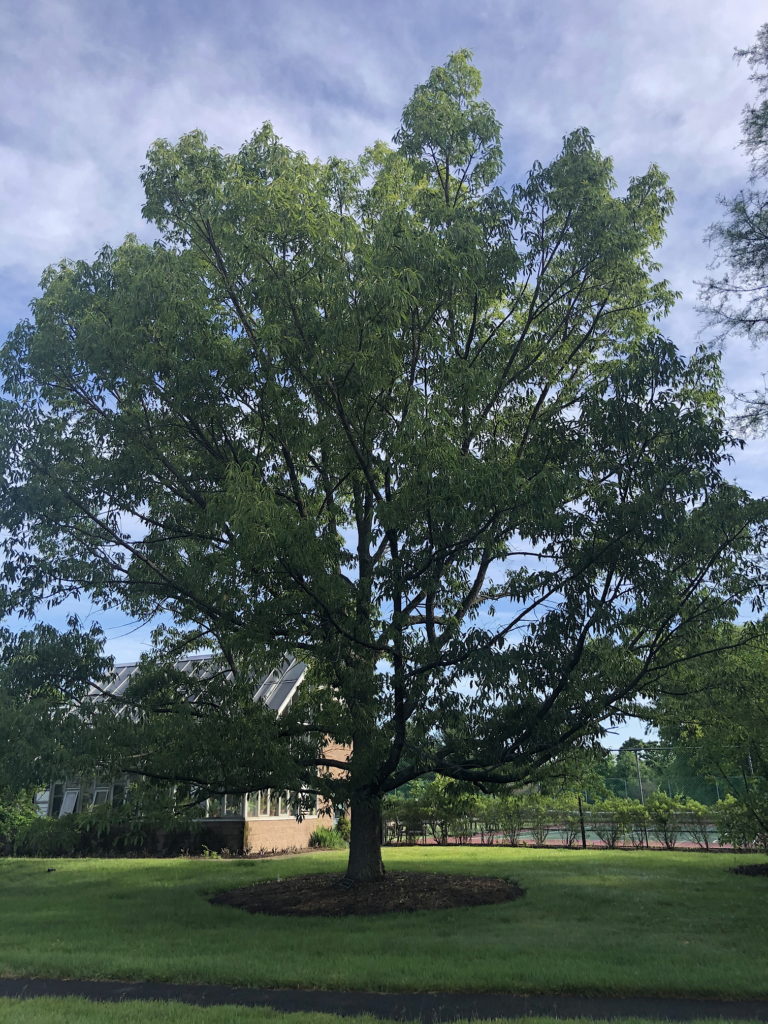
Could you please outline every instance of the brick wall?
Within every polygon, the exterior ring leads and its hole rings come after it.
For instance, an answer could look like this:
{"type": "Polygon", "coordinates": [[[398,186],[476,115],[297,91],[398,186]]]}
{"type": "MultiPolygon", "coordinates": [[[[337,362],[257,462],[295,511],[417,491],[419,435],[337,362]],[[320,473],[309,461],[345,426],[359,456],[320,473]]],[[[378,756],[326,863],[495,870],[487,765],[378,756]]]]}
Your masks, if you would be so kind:
{"type": "Polygon", "coordinates": [[[319,826],[330,826],[331,820],[328,816],[305,818],[301,823],[292,818],[264,818],[245,820],[245,847],[252,853],[257,853],[261,850],[288,850],[292,848],[304,849],[308,847],[310,834],[319,826]]]}
{"type": "MultiPolygon", "coordinates": [[[[332,741],[324,748],[323,755],[331,759],[343,762],[347,760],[351,752],[351,747],[338,744],[332,741]]],[[[336,768],[330,768],[330,775],[337,777],[341,775],[342,771],[336,768]]]]}

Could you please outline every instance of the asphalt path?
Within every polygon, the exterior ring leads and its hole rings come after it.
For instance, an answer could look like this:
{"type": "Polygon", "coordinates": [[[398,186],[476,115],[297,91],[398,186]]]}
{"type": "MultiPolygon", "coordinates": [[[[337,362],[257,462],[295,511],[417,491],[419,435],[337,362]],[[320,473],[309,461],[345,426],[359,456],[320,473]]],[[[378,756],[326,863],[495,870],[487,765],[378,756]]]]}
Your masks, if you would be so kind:
{"type": "Polygon", "coordinates": [[[100,1002],[119,1002],[129,1000],[165,1000],[201,1006],[230,1005],[271,1008],[284,1012],[318,1012],[352,1016],[367,1014],[390,1020],[420,1021],[426,1023],[470,1019],[515,1018],[533,1016],[549,1016],[564,1019],[615,1019],[635,1017],[657,1020],[684,1021],[707,1019],[724,1019],[732,1021],[768,1021],[768,1000],[729,1000],[652,997],[589,997],[573,995],[520,995],[505,993],[377,993],[287,989],[264,989],[152,982],[91,981],[32,978],[0,978],[0,996],[20,998],[77,996],[100,1002]]]}

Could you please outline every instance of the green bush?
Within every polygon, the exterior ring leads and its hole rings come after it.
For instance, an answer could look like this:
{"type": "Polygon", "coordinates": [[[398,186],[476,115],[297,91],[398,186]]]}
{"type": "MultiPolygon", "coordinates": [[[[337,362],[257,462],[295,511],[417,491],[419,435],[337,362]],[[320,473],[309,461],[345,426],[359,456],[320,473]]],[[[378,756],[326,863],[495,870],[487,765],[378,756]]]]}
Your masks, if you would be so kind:
{"type": "Polygon", "coordinates": [[[578,797],[572,793],[562,793],[550,799],[552,822],[560,833],[563,844],[569,849],[574,847],[580,839],[581,833],[581,819],[578,808],[578,797]]]}
{"type": "Polygon", "coordinates": [[[648,809],[640,800],[624,799],[627,828],[627,836],[632,846],[637,849],[642,848],[648,845],[648,827],[650,819],[648,809]]]}
{"type": "Polygon", "coordinates": [[[315,829],[310,835],[308,844],[310,848],[333,849],[338,849],[346,847],[347,843],[339,831],[334,828],[327,828],[322,826],[315,829]]]}
{"type": "Polygon", "coordinates": [[[493,798],[498,802],[497,812],[499,829],[505,842],[513,846],[518,845],[521,833],[525,824],[525,801],[522,796],[510,794],[503,794],[493,798]]]}
{"type": "Polygon", "coordinates": [[[417,798],[399,793],[392,793],[384,800],[383,813],[386,822],[390,823],[390,839],[396,841],[415,842],[424,835],[424,813],[421,803],[417,798]]]}
{"type": "Polygon", "coordinates": [[[713,819],[713,809],[695,800],[686,798],[684,802],[684,813],[683,818],[684,828],[688,835],[700,848],[708,850],[710,846],[711,830],[713,819]]]}
{"type": "Polygon", "coordinates": [[[608,848],[614,849],[627,837],[628,825],[625,804],[625,800],[614,796],[609,797],[594,804],[589,807],[586,816],[588,826],[608,848]]]}
{"type": "Polygon", "coordinates": [[[346,815],[341,815],[338,819],[334,827],[337,832],[347,844],[349,843],[351,834],[351,823],[350,818],[346,815]]]}
{"type": "Polygon", "coordinates": [[[553,827],[553,813],[554,807],[552,799],[531,792],[524,797],[526,822],[531,831],[536,846],[544,846],[547,838],[553,827]]]}
{"type": "MultiPolygon", "coordinates": [[[[419,779],[409,785],[406,791],[391,794],[384,802],[384,818],[389,825],[388,834],[390,840],[412,842],[431,836],[439,845],[446,845],[452,837],[460,843],[468,842],[476,832],[477,819],[484,817],[481,810],[482,798],[463,784],[439,776],[432,779],[419,779]]],[[[485,826],[481,821],[478,827],[482,831],[485,826]]]]}
{"type": "Polygon", "coordinates": [[[474,821],[476,814],[477,794],[461,784],[437,775],[433,780],[421,780],[416,792],[423,812],[426,828],[438,844],[444,845],[448,843],[450,837],[468,838],[468,823],[474,821]]]}
{"type": "Polygon", "coordinates": [[[746,798],[738,799],[730,794],[716,804],[714,808],[716,825],[721,843],[728,844],[740,851],[760,850],[768,854],[768,800],[763,796],[761,801],[759,794],[750,794],[749,802],[746,798]]]}
{"type": "Polygon", "coordinates": [[[685,810],[685,805],[681,799],[669,796],[665,792],[658,791],[651,794],[646,802],[646,807],[649,817],[651,831],[654,837],[668,849],[673,849],[676,845],[684,826],[682,815],[685,810]]]}
{"type": "Polygon", "coordinates": [[[34,816],[16,836],[14,849],[17,855],[39,857],[90,856],[174,856],[195,850],[199,845],[201,826],[187,815],[176,813],[166,805],[149,804],[139,796],[121,807],[102,806],[77,814],[69,814],[59,818],[34,816]]]}
{"type": "Polygon", "coordinates": [[[19,838],[39,817],[30,797],[26,794],[19,797],[0,804],[0,856],[15,855],[19,838]]]}
{"type": "Polygon", "coordinates": [[[640,848],[646,845],[646,830],[649,818],[646,808],[640,801],[621,797],[612,796],[588,806],[586,817],[588,826],[608,848],[614,849],[620,844],[628,840],[634,847],[640,848]]]}
{"type": "Polygon", "coordinates": [[[471,833],[476,832],[479,836],[482,845],[493,845],[502,831],[501,824],[503,797],[495,795],[484,795],[476,799],[475,805],[476,821],[467,823],[467,830],[470,834],[468,838],[472,838],[471,833]]]}
{"type": "Polygon", "coordinates": [[[70,857],[79,852],[80,836],[76,815],[67,815],[60,818],[40,817],[30,823],[18,837],[15,851],[18,855],[36,857],[70,857]]]}

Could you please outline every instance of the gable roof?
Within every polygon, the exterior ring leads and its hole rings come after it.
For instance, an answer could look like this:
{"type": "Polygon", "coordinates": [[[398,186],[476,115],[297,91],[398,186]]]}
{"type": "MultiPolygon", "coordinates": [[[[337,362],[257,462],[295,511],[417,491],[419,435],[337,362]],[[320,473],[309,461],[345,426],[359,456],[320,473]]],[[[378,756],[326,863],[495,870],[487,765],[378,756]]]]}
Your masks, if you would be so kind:
{"type": "MultiPolygon", "coordinates": [[[[257,685],[253,699],[264,701],[269,708],[279,715],[288,707],[307,670],[306,664],[294,658],[286,657],[280,666],[262,678],[257,685]]],[[[136,675],[140,667],[139,661],[115,666],[113,672],[109,678],[92,689],[91,695],[97,698],[101,696],[120,697],[124,696],[132,678],[136,675]]],[[[203,682],[222,670],[215,668],[211,655],[199,655],[181,659],[174,664],[175,669],[203,682]]],[[[225,679],[232,679],[232,671],[223,673],[225,679]]]]}

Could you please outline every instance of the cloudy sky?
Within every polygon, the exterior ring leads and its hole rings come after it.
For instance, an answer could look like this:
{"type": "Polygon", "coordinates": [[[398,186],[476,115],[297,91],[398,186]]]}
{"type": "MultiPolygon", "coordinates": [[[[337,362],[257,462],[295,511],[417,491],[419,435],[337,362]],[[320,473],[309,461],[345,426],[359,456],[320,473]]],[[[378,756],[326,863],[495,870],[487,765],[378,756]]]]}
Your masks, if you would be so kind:
{"type": "MultiPolygon", "coordinates": [[[[140,217],[139,171],[150,142],[200,127],[214,144],[234,150],[266,119],[290,145],[317,157],[353,157],[376,138],[391,139],[413,87],[456,48],[471,47],[485,82],[484,92],[503,124],[507,182],[522,178],[534,160],[550,161],[566,132],[585,124],[603,152],[613,157],[619,184],[654,161],[669,173],[678,201],[661,257],[665,274],[685,296],[665,327],[670,337],[689,352],[703,326],[695,311],[696,287],[712,257],[703,240],[708,225],[718,218],[717,196],[733,194],[746,179],[746,159],[738,145],[741,108],[755,95],[744,66],[733,61],[733,48],[749,46],[768,13],[764,0],[458,0],[219,0],[28,0],[0,5],[0,114],[0,332],[3,336],[25,313],[44,266],[63,257],[88,258],[105,242],[118,243],[128,231],[151,237],[140,217]]],[[[729,387],[747,390],[768,358],[734,341],[724,356],[729,387]]],[[[766,442],[752,441],[729,472],[754,493],[765,493],[766,442]]],[[[115,626],[109,648],[121,659],[135,657],[144,637],[115,626]]]]}

